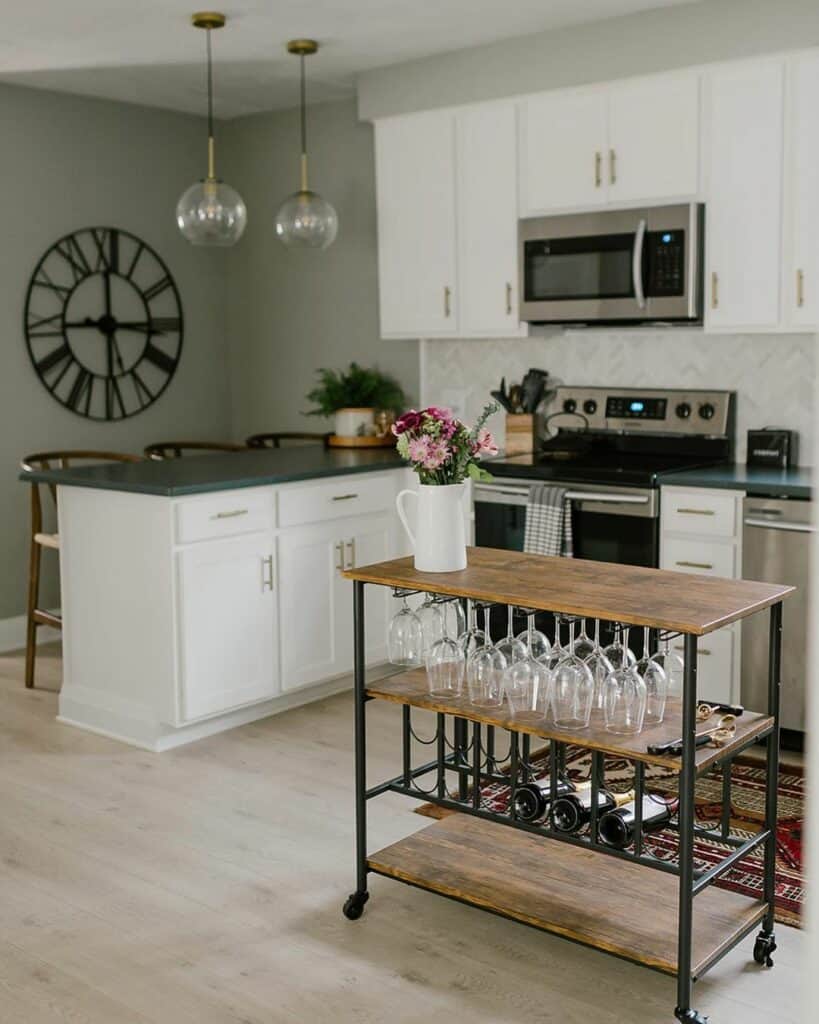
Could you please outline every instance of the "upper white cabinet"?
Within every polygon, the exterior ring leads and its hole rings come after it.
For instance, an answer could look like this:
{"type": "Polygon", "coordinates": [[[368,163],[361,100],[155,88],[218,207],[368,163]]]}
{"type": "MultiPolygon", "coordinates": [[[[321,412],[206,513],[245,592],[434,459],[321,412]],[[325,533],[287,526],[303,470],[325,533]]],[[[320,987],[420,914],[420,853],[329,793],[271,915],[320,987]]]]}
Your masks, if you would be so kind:
{"type": "Polygon", "coordinates": [[[709,175],[706,220],[707,255],[706,326],[719,329],[772,328],[779,324],[781,267],[783,131],[784,111],[784,61],[771,59],[721,67],[709,75],[709,175]]]}
{"type": "Polygon", "coordinates": [[[604,160],[607,148],[607,94],[601,86],[590,89],[558,91],[529,97],[521,103],[520,177],[520,208],[522,216],[563,209],[603,205],[607,200],[604,160]]]}
{"type": "Polygon", "coordinates": [[[699,193],[700,88],[698,71],[685,71],[581,89],[565,90],[529,97],[521,102],[520,211],[522,216],[615,204],[671,201],[699,193]]]}
{"type": "Polygon", "coordinates": [[[481,106],[458,112],[456,118],[458,298],[459,334],[466,337],[484,334],[510,336],[520,332],[518,313],[517,249],[517,111],[512,103],[481,106]]]}
{"type": "Polygon", "coordinates": [[[455,122],[452,112],[433,112],[385,120],[376,123],[375,132],[381,334],[390,337],[428,337],[454,335],[457,330],[455,195],[455,122]]]}
{"type": "Polygon", "coordinates": [[[795,58],[791,61],[787,93],[789,102],[786,135],[786,173],[785,208],[786,216],[784,272],[782,294],[783,319],[786,325],[800,329],[815,330],[819,324],[819,183],[819,118],[816,107],[819,96],[819,53],[815,51],[795,58]]]}

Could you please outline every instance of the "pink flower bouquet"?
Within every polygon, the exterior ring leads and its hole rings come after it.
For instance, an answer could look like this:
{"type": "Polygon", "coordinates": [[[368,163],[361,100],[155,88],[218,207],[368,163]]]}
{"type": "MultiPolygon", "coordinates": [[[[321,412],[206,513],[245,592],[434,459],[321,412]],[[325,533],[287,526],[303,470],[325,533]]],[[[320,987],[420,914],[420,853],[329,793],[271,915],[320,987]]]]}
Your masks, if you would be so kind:
{"type": "Polygon", "coordinates": [[[474,427],[470,430],[447,409],[433,406],[420,411],[410,410],[398,418],[392,428],[397,440],[397,450],[418,474],[421,483],[427,485],[447,485],[460,483],[469,478],[477,480],[491,479],[491,475],[479,465],[481,458],[498,454],[498,448],[491,433],[485,427],[486,420],[499,408],[495,403],[486,406],[474,427]]]}

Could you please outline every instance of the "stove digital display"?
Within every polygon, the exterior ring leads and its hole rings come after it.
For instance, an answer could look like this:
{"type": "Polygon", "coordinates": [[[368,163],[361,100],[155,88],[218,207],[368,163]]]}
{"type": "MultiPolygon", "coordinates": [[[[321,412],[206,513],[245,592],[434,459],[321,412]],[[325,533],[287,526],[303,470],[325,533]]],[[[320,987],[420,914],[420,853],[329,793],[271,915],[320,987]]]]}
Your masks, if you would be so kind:
{"type": "Polygon", "coordinates": [[[665,419],[666,415],[667,400],[663,398],[649,398],[612,396],[607,399],[606,406],[606,417],[619,419],[630,418],[635,419],[640,418],[644,419],[659,420],[665,419]]]}

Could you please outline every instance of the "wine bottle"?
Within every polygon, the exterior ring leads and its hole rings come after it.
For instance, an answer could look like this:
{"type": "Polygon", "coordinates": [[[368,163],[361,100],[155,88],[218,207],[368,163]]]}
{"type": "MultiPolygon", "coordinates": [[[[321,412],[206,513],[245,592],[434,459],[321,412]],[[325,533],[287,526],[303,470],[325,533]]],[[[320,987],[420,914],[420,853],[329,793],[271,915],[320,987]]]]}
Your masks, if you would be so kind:
{"type": "MultiPolygon", "coordinates": [[[[551,799],[551,780],[549,775],[532,782],[516,787],[514,803],[515,817],[519,820],[526,822],[534,822],[546,817],[551,799]]],[[[560,796],[575,792],[578,787],[568,779],[557,778],[556,795],[560,796]]]]}
{"type": "MultiPolygon", "coordinates": [[[[601,816],[598,825],[599,839],[605,844],[617,849],[625,849],[633,843],[635,832],[635,822],[636,802],[633,798],[629,803],[608,811],[601,816]]],[[[676,804],[673,800],[670,804],[662,798],[648,794],[643,797],[642,810],[642,832],[652,832],[663,828],[671,819],[676,804]]]]}
{"type": "MultiPolygon", "coordinates": [[[[558,832],[570,834],[577,833],[591,821],[592,797],[590,786],[589,788],[566,794],[556,800],[552,807],[551,815],[552,827],[558,832]]],[[[634,800],[634,791],[617,795],[605,789],[598,789],[597,804],[599,812],[607,812],[634,800]]]]}

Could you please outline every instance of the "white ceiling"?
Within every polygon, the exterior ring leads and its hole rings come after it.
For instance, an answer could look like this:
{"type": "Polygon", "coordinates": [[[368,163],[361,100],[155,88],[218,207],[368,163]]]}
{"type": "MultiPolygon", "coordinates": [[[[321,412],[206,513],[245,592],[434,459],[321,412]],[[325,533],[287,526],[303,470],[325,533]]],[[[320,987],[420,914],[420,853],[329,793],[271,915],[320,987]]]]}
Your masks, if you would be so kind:
{"type": "MultiPolygon", "coordinates": [[[[696,0],[234,0],[225,8],[227,27],[213,35],[216,84],[217,117],[229,117],[297,105],[298,60],[286,54],[284,44],[291,37],[308,36],[319,39],[322,49],[308,64],[308,96],[314,103],[353,95],[356,74],[369,69],[531,33],[696,0]]],[[[72,0],[23,0],[13,5],[7,1],[3,5],[0,45],[0,81],[197,113],[204,111],[204,35],[189,25],[197,0],[72,0]]]]}

